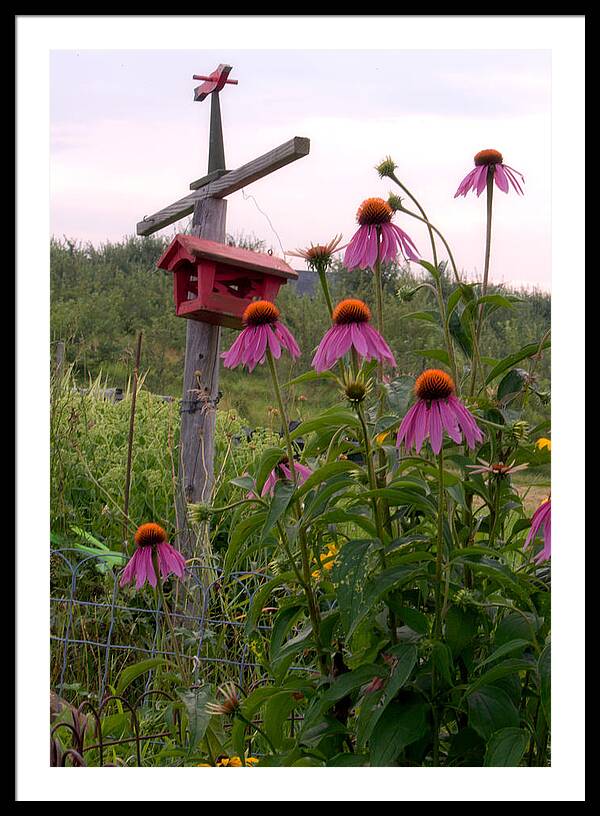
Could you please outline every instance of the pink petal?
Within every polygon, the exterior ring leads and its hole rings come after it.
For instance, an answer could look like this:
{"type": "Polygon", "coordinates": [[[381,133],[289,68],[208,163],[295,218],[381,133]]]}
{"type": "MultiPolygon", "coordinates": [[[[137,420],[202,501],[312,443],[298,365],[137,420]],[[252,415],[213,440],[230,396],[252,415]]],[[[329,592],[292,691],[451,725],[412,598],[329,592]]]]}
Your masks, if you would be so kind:
{"type": "Polygon", "coordinates": [[[138,558],[139,548],[136,547],[136,549],[126,566],[119,582],[119,586],[122,587],[128,583],[132,581],[136,573],[138,562],[138,558]]]}
{"type": "Polygon", "coordinates": [[[432,449],[436,455],[440,452],[442,445],[442,440],[443,436],[442,429],[442,422],[440,414],[438,400],[432,400],[429,413],[429,420],[430,440],[432,449]]]}
{"type": "Polygon", "coordinates": [[[504,193],[508,193],[509,187],[508,180],[503,168],[501,164],[495,164],[494,167],[494,180],[497,187],[504,193]]]}
{"type": "Polygon", "coordinates": [[[273,327],[283,347],[286,348],[292,357],[297,357],[301,356],[301,352],[295,339],[288,328],[282,322],[276,322],[273,327]]]}
{"type": "Polygon", "coordinates": [[[429,429],[429,411],[425,400],[419,400],[417,404],[418,408],[415,420],[415,443],[416,451],[419,452],[425,439],[427,436],[429,429]]]}
{"type": "Polygon", "coordinates": [[[368,345],[363,333],[362,326],[368,324],[360,324],[353,323],[349,324],[352,343],[358,354],[365,358],[368,354],[368,345]]]}
{"type": "Polygon", "coordinates": [[[507,165],[503,165],[506,174],[510,182],[517,193],[523,195],[523,191],[516,177],[517,175],[521,177],[522,182],[524,183],[524,178],[522,174],[507,165]]]}
{"type": "Polygon", "coordinates": [[[413,447],[414,437],[414,423],[416,415],[418,411],[418,403],[415,403],[409,410],[401,422],[396,439],[396,445],[399,447],[404,440],[405,448],[409,449],[413,447]]]}
{"type": "Polygon", "coordinates": [[[476,186],[476,191],[478,198],[480,195],[486,187],[487,183],[488,169],[488,165],[482,165],[479,169],[479,173],[474,181],[474,189],[476,186]]]}
{"type": "Polygon", "coordinates": [[[466,196],[467,192],[474,186],[473,182],[479,168],[476,167],[468,173],[461,181],[457,190],[454,196],[454,198],[458,197],[459,195],[466,196]]]}
{"type": "Polygon", "coordinates": [[[440,414],[444,428],[450,437],[458,444],[462,442],[462,437],[455,414],[454,413],[445,400],[440,400],[439,403],[440,414]]]}

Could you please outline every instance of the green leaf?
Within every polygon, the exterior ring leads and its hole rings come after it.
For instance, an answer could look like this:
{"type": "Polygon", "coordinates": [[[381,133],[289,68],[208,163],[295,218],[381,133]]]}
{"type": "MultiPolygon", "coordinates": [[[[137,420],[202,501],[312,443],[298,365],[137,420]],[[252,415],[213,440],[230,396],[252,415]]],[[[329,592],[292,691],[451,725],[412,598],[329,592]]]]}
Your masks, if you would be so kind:
{"type": "Polygon", "coordinates": [[[461,289],[457,286],[452,292],[449,297],[447,303],[446,309],[447,317],[449,318],[461,299],[462,295],[461,289]]]}
{"type": "Polygon", "coordinates": [[[304,603],[300,603],[291,605],[282,609],[277,615],[274,622],[271,636],[269,656],[272,663],[276,662],[285,639],[290,629],[302,613],[305,607],[304,603]]]}
{"type": "Polygon", "coordinates": [[[118,696],[122,696],[127,687],[137,678],[143,674],[162,665],[166,662],[164,658],[160,657],[154,657],[139,662],[127,667],[119,674],[115,687],[115,691],[118,696]]]}
{"type": "Polygon", "coordinates": [[[370,741],[370,766],[383,767],[392,765],[400,753],[410,744],[424,737],[428,733],[427,717],[428,705],[418,700],[405,703],[395,702],[390,704],[386,710],[386,716],[379,719],[373,731],[370,741]]]}
{"type": "Polygon", "coordinates": [[[327,767],[363,767],[368,765],[368,756],[364,755],[347,753],[339,753],[326,763],[327,767]]]}
{"type": "Polygon", "coordinates": [[[468,688],[466,694],[473,692],[481,687],[495,682],[505,677],[534,669],[534,665],[530,660],[517,658],[509,658],[496,665],[471,683],[468,688]]]}
{"type": "Polygon", "coordinates": [[[227,576],[235,564],[242,546],[246,544],[250,536],[259,529],[260,526],[264,524],[266,517],[266,511],[260,510],[241,520],[230,534],[229,543],[224,562],[224,572],[227,576]]]}
{"type": "Polygon", "coordinates": [[[476,670],[480,670],[484,666],[510,653],[518,650],[522,651],[524,647],[529,646],[529,641],[524,639],[514,639],[504,644],[498,648],[489,656],[477,665],[476,670]]]}
{"type": "Polygon", "coordinates": [[[437,282],[440,278],[440,269],[428,262],[422,259],[416,261],[431,274],[437,282]]]}
{"type": "Polygon", "coordinates": [[[367,533],[371,537],[375,538],[377,534],[376,528],[373,522],[365,516],[353,513],[340,509],[336,509],[323,514],[318,519],[319,523],[323,525],[336,524],[353,524],[359,527],[367,533]]]}
{"type": "Polygon", "coordinates": [[[549,642],[543,649],[538,661],[538,669],[540,684],[540,699],[546,721],[550,726],[551,716],[551,646],[549,642]]]}
{"type": "Polygon", "coordinates": [[[404,624],[408,626],[420,635],[429,635],[430,623],[429,619],[424,613],[406,606],[394,606],[394,610],[403,622],[404,624]]]}
{"type": "Polygon", "coordinates": [[[487,385],[507,370],[515,365],[522,360],[534,356],[539,351],[549,347],[552,342],[548,339],[542,343],[534,343],[528,344],[518,351],[502,359],[492,370],[486,378],[485,385],[487,385]]]}
{"type": "Polygon", "coordinates": [[[497,390],[497,400],[505,404],[513,399],[524,390],[528,376],[526,371],[520,368],[516,368],[510,370],[502,379],[499,384],[497,390]]]}
{"type": "Polygon", "coordinates": [[[453,673],[454,669],[450,647],[444,643],[437,641],[432,645],[432,665],[436,672],[438,677],[448,686],[454,685],[453,678],[453,673]]]}
{"type": "Polygon", "coordinates": [[[329,463],[315,470],[303,483],[298,489],[298,498],[302,497],[317,485],[327,480],[332,476],[344,473],[357,473],[362,470],[359,465],[348,460],[342,460],[329,463]]]}
{"type": "Polygon", "coordinates": [[[263,729],[273,744],[276,749],[281,749],[283,745],[285,737],[284,730],[285,722],[291,713],[298,705],[298,701],[294,699],[292,689],[287,694],[273,695],[266,703],[264,709],[263,729]]]}
{"type": "Polygon", "coordinates": [[[316,724],[333,704],[367,684],[376,677],[385,677],[386,671],[384,667],[376,664],[367,664],[349,672],[344,673],[335,678],[330,686],[321,696],[319,703],[310,713],[310,717],[306,717],[304,727],[308,730],[316,724]]]}
{"type": "Polygon", "coordinates": [[[440,318],[438,310],[428,310],[426,311],[419,311],[407,313],[400,315],[400,319],[411,318],[416,319],[431,323],[440,326],[440,318]]]}
{"type": "Polygon", "coordinates": [[[495,732],[488,740],[484,762],[484,767],[518,767],[522,757],[529,743],[530,738],[527,731],[514,727],[506,727],[495,732]]]}
{"type": "Polygon", "coordinates": [[[285,455],[284,450],[280,447],[269,447],[263,451],[259,462],[257,468],[255,476],[255,493],[260,496],[266,480],[271,472],[282,459],[285,455]]]}
{"type": "Polygon", "coordinates": [[[349,628],[348,636],[350,637],[362,620],[366,617],[387,592],[393,589],[398,589],[415,580],[419,576],[423,574],[423,568],[416,568],[406,565],[399,565],[387,569],[374,578],[370,580],[366,584],[361,607],[355,616],[349,628]]]}
{"type": "Polygon", "coordinates": [[[242,488],[243,490],[250,491],[254,494],[255,484],[254,479],[247,475],[242,476],[238,477],[229,480],[230,484],[242,488]]]}
{"type": "Polygon", "coordinates": [[[409,644],[400,644],[388,650],[388,653],[397,658],[397,662],[392,671],[385,685],[380,705],[374,708],[368,721],[361,731],[361,739],[360,743],[363,747],[369,739],[378,722],[395,697],[408,680],[417,661],[418,652],[416,646],[409,644]]]}
{"type": "Polygon", "coordinates": [[[481,767],[484,755],[485,743],[477,733],[471,727],[465,727],[451,737],[448,753],[448,765],[455,766],[481,767]]]}
{"type": "Polygon", "coordinates": [[[106,551],[110,551],[108,546],[95,537],[90,533],[76,526],[71,526],[70,528],[72,532],[76,534],[80,538],[86,541],[95,548],[106,551]]]}
{"type": "Polygon", "coordinates": [[[206,705],[212,698],[212,690],[210,684],[206,684],[197,689],[179,690],[178,693],[185,706],[188,718],[189,742],[189,746],[190,750],[194,750],[204,737],[212,715],[206,711],[206,705]]]}
{"type": "Polygon", "coordinates": [[[489,294],[482,296],[477,299],[477,304],[489,304],[498,307],[503,307],[512,309],[515,307],[512,305],[516,302],[523,302],[523,299],[513,296],[505,296],[495,293],[497,294],[489,294]]]}
{"type": "Polygon", "coordinates": [[[449,331],[453,338],[458,344],[463,354],[470,360],[473,354],[473,341],[471,331],[468,325],[455,310],[450,316],[448,322],[449,331]]]}
{"type": "Polygon", "coordinates": [[[518,613],[514,612],[506,615],[497,626],[494,638],[494,642],[497,647],[516,639],[523,639],[533,643],[538,625],[537,621],[534,615],[526,613],[518,613]]]}
{"type": "Polygon", "coordinates": [[[246,619],[245,631],[246,635],[250,634],[255,627],[265,605],[267,601],[271,596],[273,590],[281,586],[286,587],[289,583],[297,579],[293,572],[287,572],[279,575],[266,582],[261,588],[254,593],[246,619]]]}
{"type": "Polygon", "coordinates": [[[336,408],[324,412],[317,417],[303,422],[291,432],[290,436],[292,440],[316,430],[327,428],[333,428],[338,429],[345,426],[354,427],[358,426],[358,420],[354,412],[341,408],[336,408]]]}
{"type": "Polygon", "coordinates": [[[276,481],[274,488],[273,494],[265,521],[261,533],[261,541],[264,542],[266,538],[288,508],[294,492],[295,487],[293,482],[284,479],[276,481]]]}
{"type": "Polygon", "coordinates": [[[351,627],[355,628],[354,621],[358,614],[362,604],[364,578],[367,570],[367,553],[374,543],[372,539],[359,540],[355,539],[345,543],[338,556],[332,570],[332,579],[337,586],[337,600],[340,611],[340,619],[344,630],[348,633],[351,627]]]}
{"type": "Polygon", "coordinates": [[[285,383],[284,387],[286,388],[291,386],[308,382],[313,382],[322,379],[331,379],[335,380],[335,376],[332,371],[327,371],[319,373],[312,369],[285,383]]]}
{"type": "Polygon", "coordinates": [[[443,349],[420,349],[413,352],[417,355],[437,360],[441,362],[448,366],[449,364],[449,359],[447,351],[443,349]]]}
{"type": "Polygon", "coordinates": [[[519,724],[519,712],[506,692],[495,686],[487,685],[470,694],[467,699],[469,724],[481,737],[487,741],[493,733],[501,729],[509,727],[518,728],[519,724]]]}

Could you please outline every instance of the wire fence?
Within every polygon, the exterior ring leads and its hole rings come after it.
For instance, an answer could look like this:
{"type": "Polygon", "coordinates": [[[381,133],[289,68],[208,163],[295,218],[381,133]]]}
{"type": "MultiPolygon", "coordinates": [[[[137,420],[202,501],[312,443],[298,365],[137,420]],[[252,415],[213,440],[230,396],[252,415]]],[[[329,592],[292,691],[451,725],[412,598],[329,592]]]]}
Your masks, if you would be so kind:
{"type": "MultiPolygon", "coordinates": [[[[225,576],[221,569],[196,564],[188,565],[185,581],[169,580],[164,587],[177,644],[175,649],[164,611],[148,586],[139,591],[119,587],[121,564],[117,568],[106,555],[88,555],[75,548],[51,549],[51,598],[52,686],[60,694],[82,688],[101,703],[119,675],[130,665],[144,659],[161,657],[168,661],[179,657],[185,661],[193,684],[233,680],[243,688],[254,684],[263,674],[262,664],[255,658],[261,649],[262,637],[271,631],[271,614],[276,607],[262,607],[250,633],[246,626],[246,619],[256,593],[272,576],[262,572],[236,572],[225,576]]],[[[153,673],[151,669],[146,675],[146,692],[152,688],[153,673]]]]}

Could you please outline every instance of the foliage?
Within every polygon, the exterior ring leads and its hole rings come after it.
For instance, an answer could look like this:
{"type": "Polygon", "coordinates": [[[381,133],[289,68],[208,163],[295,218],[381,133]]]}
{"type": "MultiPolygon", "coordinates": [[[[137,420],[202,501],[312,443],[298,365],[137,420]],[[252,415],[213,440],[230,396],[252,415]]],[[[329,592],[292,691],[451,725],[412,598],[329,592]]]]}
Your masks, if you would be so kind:
{"type": "MultiPolygon", "coordinates": [[[[166,246],[166,241],[154,238],[129,238],[120,243],[107,243],[97,248],[52,240],[50,253],[52,310],[51,331],[53,340],[65,340],[67,360],[73,364],[75,377],[82,382],[102,376],[110,386],[125,388],[131,376],[137,332],[143,329],[142,368],[147,372],[146,385],[152,392],[180,398],[185,342],[185,321],[174,316],[171,276],[156,267],[156,261],[166,246]]],[[[402,373],[416,374],[432,362],[418,350],[439,348],[442,337],[436,322],[436,300],[430,289],[422,287],[408,300],[404,300],[424,279],[393,263],[384,268],[384,315],[389,341],[402,373]]],[[[484,354],[491,358],[502,358],[505,349],[521,347],[540,338],[550,326],[550,296],[541,292],[512,291],[504,287],[492,287],[489,291],[519,298],[507,309],[497,309],[489,315],[482,340],[484,354]]],[[[282,287],[278,302],[303,352],[299,361],[281,360],[281,376],[288,381],[309,367],[314,350],[328,326],[328,317],[322,292],[319,288],[310,296],[298,295],[293,283],[282,287]]],[[[280,428],[265,366],[259,366],[252,378],[240,378],[235,371],[220,371],[221,406],[234,409],[252,427],[280,428]]],[[[318,380],[309,387],[300,385],[287,391],[285,404],[291,419],[298,420],[330,403],[333,394],[330,384],[318,380]]],[[[356,297],[369,300],[372,289],[371,270],[347,272],[338,260],[329,272],[333,298],[356,297]]],[[[535,395],[527,404],[526,419],[534,425],[549,416],[549,407],[535,395]]],[[[534,369],[539,393],[547,392],[549,381],[549,359],[547,355],[534,369]]],[[[264,250],[264,243],[248,235],[229,236],[229,241],[251,249],[264,250]]],[[[222,347],[228,348],[236,334],[231,330],[223,330],[222,347]]],[[[442,275],[443,292],[450,293],[452,286],[447,268],[442,275]]]]}
{"type": "MultiPolygon", "coordinates": [[[[278,303],[304,354],[292,367],[285,359],[250,376],[238,371],[223,378],[227,409],[218,411],[217,483],[210,503],[190,507],[190,518],[201,533],[209,520],[211,549],[203,553],[205,567],[215,571],[210,593],[201,593],[209,612],[208,628],[174,627],[167,608],[178,609],[189,587],[170,578],[165,585],[164,627],[153,628],[151,607],[132,589],[124,590],[114,630],[145,648],[157,632],[165,658],[126,659],[111,666],[108,692],[120,692],[138,708],[150,671],[156,688],[170,694],[167,716],[142,703],[144,729],[157,719],[165,730],[162,748],[148,759],[154,764],[243,764],[251,757],[262,766],[544,766],[550,762],[550,561],[541,559],[539,535],[525,547],[532,507],[525,502],[521,466],[548,496],[549,449],[536,443],[549,435],[549,317],[546,298],[463,282],[455,268],[422,259],[419,278],[394,265],[352,274],[330,263],[322,292],[309,299],[286,287],[278,303]],[[353,296],[383,307],[377,322],[401,364],[393,377],[355,353],[328,373],[305,372],[328,319],[326,282],[335,298],[353,296]],[[430,365],[452,371],[456,394],[484,434],[472,450],[448,427],[438,454],[428,440],[417,452],[395,446],[397,430],[415,398],[416,375],[430,365]],[[233,405],[245,398],[266,414],[268,430],[250,432],[233,405]],[[205,670],[199,682],[190,683],[185,667],[198,648],[222,669],[205,670]],[[284,475],[296,459],[308,469],[301,478],[284,475]],[[242,643],[246,649],[242,665],[231,658],[242,643]],[[279,381],[288,379],[284,402],[279,381]]],[[[100,375],[80,394],[70,371],[53,389],[53,535],[93,557],[81,579],[90,599],[116,592],[118,546],[131,535],[121,514],[130,395],[117,405],[102,402],[100,375]]],[[[90,371],[109,360],[104,376],[117,377],[116,349],[140,327],[158,339],[147,347],[148,357],[178,348],[166,290],[149,269],[159,245],[146,258],[133,240],[96,251],[53,245],[54,332],[64,338],[70,313],[76,353],[72,372],[90,371]],[[63,308],[76,294],[81,295],[80,308],[63,308]],[[113,298],[110,327],[106,297],[113,298]]],[[[164,401],[140,388],[129,524],[152,519],[174,530],[173,503],[177,455],[177,403],[164,401]]],[[[59,606],[56,628],[76,627],[102,645],[107,622],[82,611],[74,623],[59,606]]],[[[85,652],[89,667],[76,666],[90,686],[101,665],[99,657],[85,652]]],[[[53,568],[53,592],[66,591],[70,572],[60,563],[53,568]]],[[[146,375],[151,388],[169,381],[167,363],[146,375]]],[[[92,761],[96,747],[74,742],[92,761]]]]}

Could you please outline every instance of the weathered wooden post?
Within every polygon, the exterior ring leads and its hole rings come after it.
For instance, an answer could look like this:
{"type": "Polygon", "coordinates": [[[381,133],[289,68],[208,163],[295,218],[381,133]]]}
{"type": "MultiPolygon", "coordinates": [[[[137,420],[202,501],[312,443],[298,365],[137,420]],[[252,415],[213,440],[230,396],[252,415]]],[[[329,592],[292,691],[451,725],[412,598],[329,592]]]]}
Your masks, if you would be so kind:
{"type": "MultiPolygon", "coordinates": [[[[180,489],[176,500],[180,549],[187,558],[197,556],[197,543],[189,527],[186,503],[208,501],[213,485],[214,433],[216,405],[218,401],[220,326],[196,320],[187,320],[187,327],[181,420],[179,476],[180,489]]],[[[219,93],[226,84],[237,84],[237,80],[229,80],[231,66],[222,64],[208,76],[193,75],[205,82],[194,89],[194,101],[202,101],[210,95],[211,106],[208,171],[207,175],[191,183],[190,188],[193,192],[137,224],[137,234],[147,236],[192,213],[192,235],[224,244],[226,236],[226,196],[309,153],[310,143],[307,138],[296,137],[233,171],[226,171],[219,98],[219,93]]]]}

